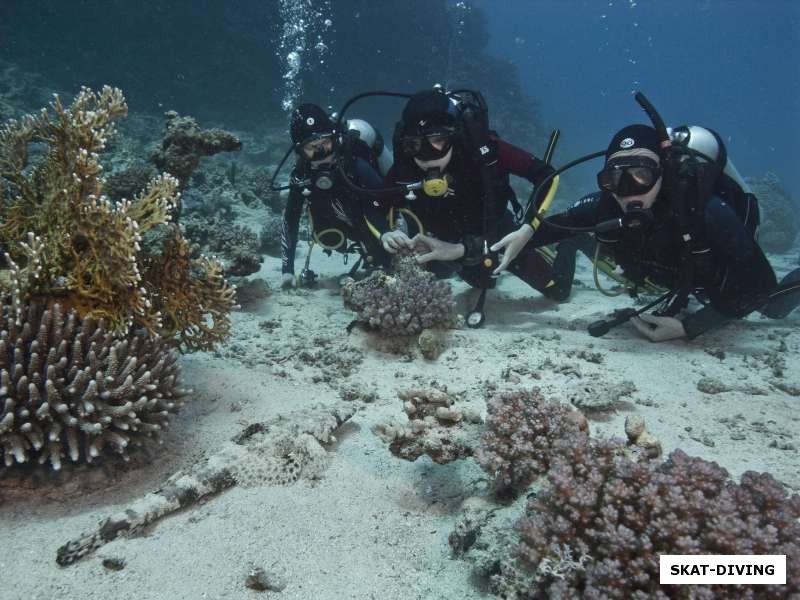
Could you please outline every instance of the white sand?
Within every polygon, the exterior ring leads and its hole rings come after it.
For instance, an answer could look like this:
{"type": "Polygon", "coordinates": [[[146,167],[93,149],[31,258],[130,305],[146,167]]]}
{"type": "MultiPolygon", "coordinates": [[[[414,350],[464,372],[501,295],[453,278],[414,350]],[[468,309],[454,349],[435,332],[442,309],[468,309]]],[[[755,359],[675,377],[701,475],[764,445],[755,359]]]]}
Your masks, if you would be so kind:
{"type": "MultiPolygon", "coordinates": [[[[561,400],[586,386],[600,389],[627,379],[637,388],[605,421],[590,420],[595,435],[622,435],[625,415],[640,413],[668,452],[675,448],[719,462],[737,477],[746,470],[768,470],[796,491],[800,489],[800,399],[776,389],[769,361],[776,356],[785,361],[783,382],[800,387],[800,313],[780,322],[754,317],[688,343],[651,344],[626,325],[597,340],[588,336],[584,325],[630,300],[605,298],[592,288],[588,262],[581,260],[578,276],[587,286],[576,288],[570,303],[558,306],[541,299],[516,280],[506,276],[487,302],[488,321],[484,329],[453,332],[449,348],[435,363],[380,353],[361,334],[345,335],[352,314],[342,308],[334,277],[345,269],[339,259],[316,254],[312,265],[323,279],[313,292],[277,292],[248,312],[236,313],[233,339],[216,355],[195,355],[182,358],[184,381],[195,390],[195,399],[175,420],[161,455],[150,465],[127,474],[110,489],[87,488],[62,497],[60,492],[7,495],[0,509],[0,596],[1,600],[66,598],[135,600],[223,598],[344,599],[464,599],[485,597],[471,582],[468,564],[451,558],[447,540],[462,500],[483,490],[487,479],[472,461],[439,467],[426,458],[410,464],[394,458],[370,429],[375,423],[403,416],[396,389],[436,381],[455,392],[466,391],[469,403],[482,407],[485,381],[504,387],[537,385],[549,396],[561,400]],[[88,559],[62,569],[55,564],[56,548],[155,487],[171,473],[211,453],[247,425],[312,404],[338,401],[338,385],[352,382],[377,391],[380,399],[364,406],[343,429],[334,448],[331,465],[323,480],[282,487],[235,488],[159,523],[146,536],[112,541],[88,559]],[[325,351],[324,357],[364,356],[348,378],[329,370],[330,382],[319,381],[320,365],[303,364],[302,348],[325,351]],[[255,592],[244,587],[244,579],[253,564],[286,578],[283,592],[255,592]],[[735,390],[713,395],[698,392],[697,383],[704,376],[716,378],[735,390]],[[111,572],[100,564],[106,556],[125,559],[125,569],[111,572]],[[500,377],[506,367],[539,369],[540,380],[523,373],[500,377]],[[576,356],[581,351],[601,354],[601,365],[576,356]],[[263,321],[278,321],[273,332],[258,327],[263,321]],[[722,361],[705,351],[724,350],[722,361]]],[[[275,286],[279,278],[279,261],[268,258],[260,274],[275,286]]],[[[472,302],[474,292],[452,279],[462,309],[472,302]]],[[[781,272],[786,272],[797,253],[775,260],[781,272]]]]}

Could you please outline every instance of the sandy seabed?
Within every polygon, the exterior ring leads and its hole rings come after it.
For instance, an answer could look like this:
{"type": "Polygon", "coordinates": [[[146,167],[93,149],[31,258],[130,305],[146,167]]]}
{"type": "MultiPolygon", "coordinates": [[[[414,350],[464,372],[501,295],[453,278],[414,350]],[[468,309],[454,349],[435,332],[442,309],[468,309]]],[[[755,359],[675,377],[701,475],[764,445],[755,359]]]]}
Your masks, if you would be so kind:
{"type": "MultiPolygon", "coordinates": [[[[99,599],[135,600],[274,597],[286,600],[399,599],[467,599],[488,597],[471,578],[469,563],[452,558],[447,541],[464,499],[486,491],[487,477],[472,460],[441,466],[424,457],[413,464],[395,458],[370,428],[391,419],[405,420],[397,390],[413,386],[446,385],[450,392],[465,392],[466,404],[485,411],[484,391],[488,382],[501,388],[539,387],[546,397],[563,401],[601,392],[627,380],[635,391],[619,399],[614,410],[590,418],[592,434],[621,436],[626,415],[641,414],[668,454],[674,448],[721,463],[736,478],[746,470],[769,471],[796,493],[800,488],[800,397],[799,311],[782,322],[755,316],[690,342],[649,343],[627,324],[596,340],[587,335],[585,326],[631,300],[605,297],[593,288],[589,262],[579,261],[578,285],[569,303],[558,305],[540,298],[513,277],[504,277],[487,302],[487,323],[482,330],[454,330],[444,353],[435,361],[380,351],[366,335],[345,333],[353,314],[343,308],[336,281],[344,269],[339,258],[316,255],[313,265],[321,277],[316,289],[274,293],[247,311],[234,314],[233,338],[215,353],[182,357],[183,382],[195,392],[151,460],[116,474],[75,474],[60,487],[15,488],[0,478],[0,600],[99,599]],[[174,471],[191,467],[248,426],[313,405],[338,403],[343,385],[377,393],[374,401],[358,403],[356,415],[338,431],[329,467],[321,479],[282,486],[235,487],[157,523],[139,536],[114,540],[77,564],[60,568],[55,561],[57,548],[155,488],[174,471]],[[281,592],[258,592],[245,587],[245,577],[258,566],[286,584],[281,592]],[[121,559],[125,566],[117,571],[102,566],[105,558],[121,559]],[[708,382],[719,382],[729,391],[710,393],[708,382]]],[[[462,312],[473,302],[475,293],[455,278],[451,281],[462,312]]],[[[279,280],[279,260],[267,257],[260,274],[272,284],[279,280]]],[[[796,261],[797,252],[772,258],[781,275],[796,261]]]]}

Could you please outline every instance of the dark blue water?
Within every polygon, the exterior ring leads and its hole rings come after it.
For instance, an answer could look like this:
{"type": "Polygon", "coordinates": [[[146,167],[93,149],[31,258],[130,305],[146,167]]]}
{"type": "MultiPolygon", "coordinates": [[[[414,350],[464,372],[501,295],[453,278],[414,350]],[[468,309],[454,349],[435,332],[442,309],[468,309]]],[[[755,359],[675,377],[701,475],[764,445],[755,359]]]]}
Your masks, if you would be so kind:
{"type": "Polygon", "coordinates": [[[641,89],[661,112],[667,124],[695,123],[715,128],[727,142],[730,155],[742,174],[758,176],[769,170],[777,173],[790,193],[800,187],[800,2],[785,0],[721,0],[709,1],[683,0],[664,2],[616,0],[502,1],[476,0],[475,4],[487,11],[490,35],[489,52],[512,59],[518,67],[525,91],[539,100],[541,115],[550,126],[561,127],[563,136],[557,163],[578,154],[604,148],[614,131],[631,122],[648,122],[646,117],[630,94],[641,89]]]}

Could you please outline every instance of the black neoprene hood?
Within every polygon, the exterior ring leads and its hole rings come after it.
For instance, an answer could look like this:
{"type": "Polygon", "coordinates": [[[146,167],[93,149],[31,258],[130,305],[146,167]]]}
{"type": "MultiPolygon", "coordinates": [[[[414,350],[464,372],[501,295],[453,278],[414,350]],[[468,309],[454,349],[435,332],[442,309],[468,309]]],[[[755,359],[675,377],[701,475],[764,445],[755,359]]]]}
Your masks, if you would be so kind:
{"type": "Polygon", "coordinates": [[[292,113],[290,125],[290,133],[293,144],[303,144],[321,135],[329,134],[334,130],[334,125],[330,118],[323,109],[314,104],[306,103],[298,106],[292,113]]]}
{"type": "Polygon", "coordinates": [[[617,132],[611,141],[606,151],[606,161],[612,155],[623,150],[638,149],[645,149],[650,150],[660,156],[661,145],[659,135],[654,128],[650,126],[641,124],[634,124],[626,127],[617,132]]]}

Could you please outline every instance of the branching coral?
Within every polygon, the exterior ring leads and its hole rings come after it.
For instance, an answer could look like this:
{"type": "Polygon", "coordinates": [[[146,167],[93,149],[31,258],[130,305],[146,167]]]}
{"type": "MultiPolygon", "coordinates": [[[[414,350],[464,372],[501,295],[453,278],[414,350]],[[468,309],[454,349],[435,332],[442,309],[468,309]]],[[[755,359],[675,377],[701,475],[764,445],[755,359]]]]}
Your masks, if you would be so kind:
{"type": "Polygon", "coordinates": [[[157,174],[155,170],[152,166],[141,164],[137,164],[120,171],[116,171],[107,178],[104,187],[104,191],[111,199],[116,201],[128,198],[132,198],[139,194],[157,174]]]}
{"type": "Polygon", "coordinates": [[[379,271],[359,282],[349,282],[342,289],[345,306],[357,312],[357,320],[387,336],[404,335],[415,335],[429,328],[450,328],[456,325],[455,305],[450,284],[435,280],[433,274],[423,270],[411,256],[397,256],[393,263],[394,275],[387,275],[379,271]]]}
{"type": "Polygon", "coordinates": [[[790,496],[769,474],[745,473],[739,484],[730,480],[727,472],[715,463],[674,451],[665,462],[654,468],[650,462],[636,462],[620,454],[617,444],[586,439],[561,446],[561,452],[553,461],[543,490],[528,503],[527,515],[518,525],[521,538],[519,556],[533,575],[519,590],[518,597],[656,598],[690,597],[687,589],[677,586],[659,586],[659,554],[785,554],[787,558],[787,586],[728,586],[722,587],[692,586],[691,597],[739,598],[766,598],[789,597],[800,592],[800,496],[790,496]],[[572,564],[574,568],[554,569],[555,564],[572,564]]]}
{"type": "Polygon", "coordinates": [[[186,348],[193,350],[209,350],[229,335],[230,325],[229,313],[236,305],[235,288],[228,286],[223,276],[222,266],[216,259],[204,256],[194,259],[190,255],[189,244],[181,237],[177,228],[173,228],[172,233],[164,243],[162,254],[151,257],[146,263],[145,288],[152,289],[153,304],[161,316],[161,330],[166,338],[175,338],[186,348]]]}
{"type": "MultiPolygon", "coordinates": [[[[163,330],[158,306],[167,304],[165,297],[174,282],[148,277],[148,287],[142,286],[143,261],[153,256],[142,252],[140,246],[143,234],[170,222],[179,198],[177,179],[166,173],[151,180],[147,188],[131,200],[112,202],[102,194],[104,183],[98,154],[114,131],[113,120],[128,112],[121,90],[106,87],[100,93],[84,88],[68,108],[57,98],[38,114],[7,123],[0,132],[0,226],[0,243],[7,251],[12,274],[2,285],[3,291],[17,298],[56,300],[64,306],[77,309],[81,316],[103,321],[114,331],[125,331],[134,325],[146,328],[150,333],[175,334],[173,322],[163,330]],[[46,152],[37,161],[30,161],[28,147],[34,143],[45,146],[46,152]],[[37,244],[34,266],[29,244],[21,244],[31,233],[37,244]],[[36,277],[24,276],[26,271],[36,271],[36,277]]],[[[183,301],[195,321],[178,321],[189,330],[183,337],[193,339],[202,331],[215,341],[227,330],[226,319],[218,313],[208,315],[222,327],[212,335],[204,325],[206,313],[197,310],[198,304],[215,308],[226,304],[228,295],[217,264],[204,262],[197,278],[190,271],[170,273],[184,284],[182,296],[167,300],[172,307],[183,301]]]]}
{"type": "Polygon", "coordinates": [[[114,335],[92,320],[81,321],[73,310],[65,315],[57,304],[47,311],[40,305],[31,304],[16,311],[9,305],[4,305],[0,322],[0,443],[6,466],[35,459],[40,463],[49,461],[55,470],[61,468],[62,459],[91,462],[108,446],[124,456],[129,445],[140,445],[145,438],[157,438],[168,423],[169,415],[177,410],[185,392],[177,387],[179,374],[174,355],[167,351],[160,338],[138,334],[123,338],[114,335]]]}
{"type": "Polygon", "coordinates": [[[520,493],[537,478],[547,472],[557,444],[568,443],[571,438],[583,435],[580,428],[586,429],[585,421],[579,413],[572,411],[563,404],[545,400],[537,390],[529,391],[522,390],[511,392],[501,392],[489,399],[486,426],[476,458],[481,467],[492,476],[494,491],[503,497],[520,493]]]}

